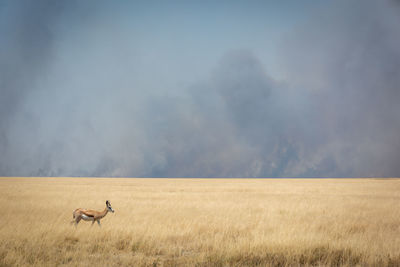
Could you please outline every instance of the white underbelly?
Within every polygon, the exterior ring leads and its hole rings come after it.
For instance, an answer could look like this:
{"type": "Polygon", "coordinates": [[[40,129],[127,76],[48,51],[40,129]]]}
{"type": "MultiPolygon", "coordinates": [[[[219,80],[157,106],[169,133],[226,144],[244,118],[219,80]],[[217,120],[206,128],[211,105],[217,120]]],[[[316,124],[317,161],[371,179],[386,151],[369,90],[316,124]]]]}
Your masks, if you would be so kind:
{"type": "Polygon", "coordinates": [[[86,221],[93,221],[94,219],[95,218],[87,216],[83,214],[82,215],[82,219],[86,221]]]}

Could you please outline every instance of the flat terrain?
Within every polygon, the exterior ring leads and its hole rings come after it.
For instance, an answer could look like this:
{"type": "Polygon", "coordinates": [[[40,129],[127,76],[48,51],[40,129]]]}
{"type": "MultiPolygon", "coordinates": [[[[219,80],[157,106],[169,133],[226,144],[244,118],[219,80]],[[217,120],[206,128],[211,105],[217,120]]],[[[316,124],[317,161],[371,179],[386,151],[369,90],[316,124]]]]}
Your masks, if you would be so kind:
{"type": "Polygon", "coordinates": [[[62,178],[0,178],[0,266],[31,265],[60,266],[64,265],[83,266],[173,266],[177,265],[196,266],[221,266],[354,265],[400,266],[400,179],[392,179],[126,179],[62,178]],[[73,210],[78,207],[103,210],[108,198],[116,212],[110,213],[101,221],[102,227],[83,221],[76,227],[70,225],[73,210]]]}

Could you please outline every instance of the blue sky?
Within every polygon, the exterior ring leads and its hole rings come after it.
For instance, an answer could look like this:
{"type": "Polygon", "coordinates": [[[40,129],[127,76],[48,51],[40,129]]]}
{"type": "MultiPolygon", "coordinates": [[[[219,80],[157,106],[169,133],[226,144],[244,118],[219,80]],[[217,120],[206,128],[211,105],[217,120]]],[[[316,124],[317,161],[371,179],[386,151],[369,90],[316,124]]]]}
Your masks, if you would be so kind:
{"type": "Polygon", "coordinates": [[[2,1],[0,7],[0,176],[217,177],[376,177],[399,176],[400,170],[398,162],[400,147],[399,73],[400,55],[399,5],[397,1],[319,1],[76,1],[2,1]]]}
{"type": "MultiPolygon", "coordinates": [[[[146,76],[156,71],[159,82],[167,83],[188,82],[196,81],[207,76],[223,55],[229,51],[243,49],[253,51],[263,63],[268,70],[276,75],[281,75],[277,61],[278,48],[282,45],[283,39],[296,25],[302,23],[322,4],[317,1],[305,1],[301,3],[294,1],[285,1],[278,3],[271,1],[256,1],[249,3],[242,1],[210,1],[206,2],[186,1],[167,2],[157,1],[143,3],[133,2],[119,2],[115,3],[101,2],[90,2],[82,5],[58,19],[55,34],[61,48],[65,48],[66,53],[88,53],[81,49],[82,45],[88,45],[101,53],[110,52],[106,50],[117,47],[126,53],[120,57],[127,57],[130,65],[140,65],[140,76],[146,76]],[[117,38],[119,42],[113,42],[113,38],[117,38]]],[[[105,59],[107,55],[94,55],[100,60],[105,59]]],[[[74,58],[74,54],[70,55],[66,55],[74,58]]],[[[146,82],[152,79],[146,78],[146,82]]]]}

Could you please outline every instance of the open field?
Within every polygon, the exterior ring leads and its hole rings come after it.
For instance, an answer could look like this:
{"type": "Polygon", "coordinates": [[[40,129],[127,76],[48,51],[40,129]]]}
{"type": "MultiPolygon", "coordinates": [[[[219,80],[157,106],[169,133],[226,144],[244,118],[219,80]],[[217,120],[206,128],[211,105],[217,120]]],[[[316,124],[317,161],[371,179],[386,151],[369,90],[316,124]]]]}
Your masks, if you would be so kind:
{"type": "Polygon", "coordinates": [[[189,266],[320,265],[355,265],[400,266],[400,179],[225,179],[125,179],[63,178],[0,178],[0,266],[16,265],[131,266],[166,266],[185,265],[189,266]],[[73,210],[78,207],[104,210],[106,198],[110,201],[116,213],[110,213],[101,221],[102,227],[82,221],[76,229],[70,225],[73,210]]]}

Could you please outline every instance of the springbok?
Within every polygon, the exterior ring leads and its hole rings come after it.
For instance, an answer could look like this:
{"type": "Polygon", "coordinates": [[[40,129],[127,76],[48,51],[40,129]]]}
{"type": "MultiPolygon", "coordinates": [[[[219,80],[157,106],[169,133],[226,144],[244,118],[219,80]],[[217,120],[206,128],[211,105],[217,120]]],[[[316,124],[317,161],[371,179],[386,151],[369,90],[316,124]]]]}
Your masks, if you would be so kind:
{"type": "Polygon", "coordinates": [[[89,210],[85,209],[79,208],[73,211],[73,219],[71,222],[72,225],[74,222],[76,227],[82,218],[85,221],[92,221],[92,227],[95,221],[97,221],[98,225],[101,226],[100,221],[100,220],[107,215],[108,211],[114,212],[113,208],[112,208],[110,203],[107,199],[106,201],[106,208],[102,211],[89,210]]]}

